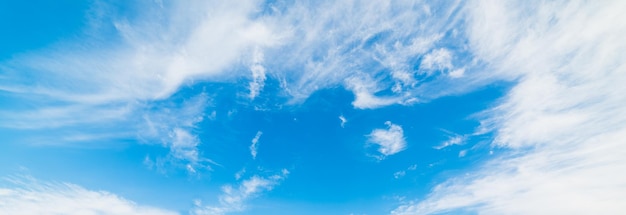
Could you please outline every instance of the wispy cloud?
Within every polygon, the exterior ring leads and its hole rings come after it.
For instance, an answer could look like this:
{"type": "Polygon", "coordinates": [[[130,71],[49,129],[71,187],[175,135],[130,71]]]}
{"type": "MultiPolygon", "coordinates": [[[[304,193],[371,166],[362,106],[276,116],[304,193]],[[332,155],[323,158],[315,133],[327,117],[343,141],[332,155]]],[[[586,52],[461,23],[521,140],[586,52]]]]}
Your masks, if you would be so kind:
{"type": "MultiPolygon", "coordinates": [[[[318,89],[341,86],[355,93],[354,107],[363,109],[380,107],[395,104],[410,104],[456,91],[440,88],[441,84],[430,84],[431,80],[448,80],[447,76],[413,68],[423,55],[445,52],[454,57],[457,50],[444,48],[458,40],[444,36],[457,25],[459,3],[451,2],[440,5],[412,1],[384,2],[318,2],[313,7],[311,2],[266,2],[250,0],[237,3],[213,1],[180,1],[168,3],[142,2],[139,15],[127,14],[103,3],[93,7],[97,15],[89,18],[90,25],[81,39],[24,54],[0,64],[1,75],[0,90],[11,93],[14,104],[29,104],[30,109],[0,109],[0,122],[1,127],[13,129],[39,129],[53,127],[63,131],[74,125],[81,138],[66,138],[73,140],[102,137],[93,134],[125,139],[143,135],[134,128],[117,128],[119,124],[134,125],[143,120],[132,116],[151,115],[149,107],[155,103],[170,100],[179,89],[199,81],[215,82],[243,77],[250,78],[248,99],[255,99],[265,86],[266,78],[273,77],[280,80],[282,89],[296,101],[302,101],[318,89]],[[83,125],[96,125],[93,130],[82,129],[83,125]]],[[[426,65],[449,65],[445,56],[440,59],[426,65]]],[[[182,128],[173,123],[168,127],[182,129],[193,136],[193,130],[182,128]]],[[[175,136],[176,132],[171,129],[161,134],[175,136]]]]}
{"type": "Polygon", "coordinates": [[[156,214],[170,215],[179,214],[176,212],[149,206],[141,205],[111,193],[104,191],[94,191],[86,189],[78,185],[67,183],[59,183],[41,182],[31,177],[22,176],[18,177],[8,177],[0,188],[0,212],[8,214],[71,214],[117,214],[144,214],[149,215],[156,214]]]}
{"type": "MultiPolygon", "coordinates": [[[[204,117],[204,103],[192,108],[192,112],[156,107],[173,101],[172,95],[185,85],[194,81],[223,78],[231,66],[240,59],[252,58],[252,68],[256,92],[261,89],[265,77],[262,65],[262,53],[253,50],[273,46],[277,37],[265,21],[251,18],[260,3],[256,1],[246,1],[235,4],[215,1],[208,2],[182,1],[169,3],[165,6],[151,2],[140,2],[141,11],[116,11],[114,6],[98,3],[92,8],[98,16],[90,17],[88,28],[82,38],[74,41],[64,41],[63,46],[53,46],[21,55],[0,64],[2,75],[0,82],[1,90],[9,93],[15,107],[25,106],[29,108],[14,108],[11,104],[0,111],[0,126],[9,129],[27,130],[40,133],[37,141],[29,137],[21,142],[32,144],[81,145],[85,142],[104,142],[108,140],[137,138],[140,142],[159,143],[171,149],[171,158],[180,159],[189,164],[184,166],[193,172],[200,160],[197,146],[201,143],[195,134],[194,125],[204,117]],[[193,123],[184,122],[191,118],[193,123]],[[67,135],[68,130],[72,136],[67,135]]],[[[203,98],[206,103],[207,95],[191,95],[203,98]]],[[[179,109],[188,109],[182,105],[179,109]]]]}
{"type": "Polygon", "coordinates": [[[379,157],[379,159],[383,159],[387,156],[395,154],[402,151],[406,148],[406,142],[403,130],[401,126],[394,124],[389,121],[385,122],[389,129],[374,129],[368,136],[368,141],[379,146],[377,150],[382,156],[379,157]]]}
{"type": "Polygon", "coordinates": [[[401,170],[394,173],[393,175],[395,179],[399,179],[403,177],[409,172],[413,171],[417,169],[417,164],[415,164],[410,166],[405,170],[401,170]]]}
{"type": "Polygon", "coordinates": [[[242,178],[242,177],[246,172],[246,168],[242,168],[240,171],[236,172],[234,176],[236,180],[238,180],[242,178]]]}
{"type": "Polygon", "coordinates": [[[406,171],[404,170],[400,171],[398,171],[393,174],[394,178],[397,179],[404,177],[406,175],[406,171]]]}
{"type": "MultiPolygon", "coordinates": [[[[310,2],[282,3],[275,5],[276,20],[292,34],[281,42],[287,47],[279,49],[280,55],[290,57],[279,57],[273,62],[268,62],[268,67],[274,68],[275,75],[284,79],[283,88],[296,100],[303,100],[316,90],[329,87],[342,86],[352,91],[355,95],[354,107],[363,109],[380,107],[395,104],[405,104],[437,96],[430,93],[444,94],[452,92],[448,90],[433,90],[429,87],[420,87],[434,80],[447,79],[446,71],[434,73],[437,68],[421,69],[415,67],[422,59],[422,55],[439,50],[446,50],[449,57],[441,60],[451,59],[456,50],[441,49],[445,46],[464,42],[444,36],[457,25],[456,21],[458,2],[448,2],[441,4],[432,4],[420,1],[366,2],[346,1],[348,2],[322,1],[314,4],[310,2]]],[[[446,63],[440,60],[429,64],[446,63]]],[[[442,86],[435,83],[432,88],[438,88],[442,86]]],[[[456,47],[464,47],[460,44],[456,47]]]]}
{"type": "Polygon", "coordinates": [[[604,2],[573,1],[530,4],[524,2],[474,1],[467,7],[469,30],[468,35],[475,53],[482,60],[489,62],[490,71],[495,75],[517,79],[516,84],[505,96],[498,106],[485,113],[484,128],[495,132],[494,147],[501,147],[507,150],[475,171],[449,180],[437,186],[424,200],[404,205],[394,210],[391,214],[434,214],[467,211],[488,214],[616,214],[626,211],[626,174],[621,170],[626,169],[625,148],[622,143],[626,135],[626,98],[622,95],[626,90],[626,60],[623,55],[626,51],[626,45],[621,38],[626,37],[626,23],[617,21],[626,18],[622,12],[626,7],[626,3],[620,1],[604,2]]]}
{"type": "Polygon", "coordinates": [[[449,137],[450,138],[439,145],[434,147],[436,149],[441,149],[454,145],[462,145],[466,139],[466,136],[455,134],[453,136],[449,137]]]}
{"type": "Polygon", "coordinates": [[[208,102],[208,97],[204,93],[196,96],[189,98],[179,104],[172,102],[163,102],[155,104],[152,111],[144,112],[143,117],[134,122],[138,133],[136,136],[140,142],[150,144],[160,144],[170,149],[170,153],[164,158],[166,163],[176,164],[183,167],[190,173],[196,173],[200,167],[210,169],[210,165],[216,165],[211,159],[202,157],[198,147],[202,143],[196,134],[194,134],[197,129],[197,124],[201,122],[206,118],[204,113],[208,102]]]}
{"type": "Polygon", "coordinates": [[[200,201],[196,201],[196,208],[190,212],[193,214],[200,215],[221,215],[245,210],[247,201],[258,196],[263,192],[272,190],[276,186],[283,180],[284,180],[290,172],[285,169],[283,169],[281,173],[267,177],[262,177],[255,175],[241,182],[238,187],[233,187],[229,185],[222,187],[222,193],[219,197],[220,206],[204,206],[200,201]]]}
{"type": "Polygon", "coordinates": [[[452,68],[452,55],[450,51],[444,48],[439,48],[441,49],[437,49],[433,50],[425,55],[424,56],[422,61],[421,62],[420,67],[427,70],[446,70],[452,68]]]}
{"type": "Polygon", "coordinates": [[[257,153],[257,145],[260,138],[263,133],[260,131],[258,131],[255,136],[251,141],[251,144],[249,148],[250,150],[251,156],[252,154],[253,159],[256,159],[257,153]]]}
{"type": "Polygon", "coordinates": [[[262,52],[261,52],[257,49],[256,48],[253,54],[252,64],[250,67],[250,69],[252,73],[252,80],[249,84],[249,91],[250,89],[249,98],[253,99],[258,96],[260,92],[263,88],[265,84],[266,76],[266,70],[263,66],[262,64],[264,60],[264,57],[262,52]]]}
{"type": "Polygon", "coordinates": [[[341,122],[341,124],[340,124],[343,129],[345,125],[347,122],[348,122],[346,118],[342,115],[341,116],[340,114],[339,119],[341,122]]]}

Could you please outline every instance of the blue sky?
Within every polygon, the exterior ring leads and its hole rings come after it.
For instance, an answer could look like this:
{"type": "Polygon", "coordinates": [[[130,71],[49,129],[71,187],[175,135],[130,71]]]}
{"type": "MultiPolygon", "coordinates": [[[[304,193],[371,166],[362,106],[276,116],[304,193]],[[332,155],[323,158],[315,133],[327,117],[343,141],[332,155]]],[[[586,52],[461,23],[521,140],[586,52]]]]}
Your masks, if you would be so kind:
{"type": "Polygon", "coordinates": [[[365,214],[615,214],[626,211],[626,163],[624,141],[626,137],[626,54],[624,12],[626,4],[619,1],[589,2],[582,1],[544,2],[474,0],[441,2],[415,1],[160,1],[31,1],[0,1],[0,133],[0,213],[15,214],[365,214]]]}

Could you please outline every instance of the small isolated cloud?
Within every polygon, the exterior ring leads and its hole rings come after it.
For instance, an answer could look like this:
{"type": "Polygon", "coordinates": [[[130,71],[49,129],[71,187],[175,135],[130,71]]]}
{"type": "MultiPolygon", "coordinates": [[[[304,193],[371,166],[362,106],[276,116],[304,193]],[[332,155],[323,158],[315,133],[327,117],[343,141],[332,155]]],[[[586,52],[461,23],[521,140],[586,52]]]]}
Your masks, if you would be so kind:
{"type": "Polygon", "coordinates": [[[368,141],[378,145],[378,152],[382,154],[382,159],[386,156],[392,155],[404,150],[406,147],[406,143],[402,127],[398,125],[394,124],[389,121],[384,122],[388,127],[388,129],[376,129],[371,132],[368,136],[369,137],[368,141]]]}
{"type": "Polygon", "coordinates": [[[451,137],[450,138],[439,145],[432,148],[439,149],[437,150],[441,149],[454,145],[459,145],[463,144],[466,138],[465,136],[459,135],[455,135],[451,137]]]}
{"type": "Polygon", "coordinates": [[[343,128],[347,122],[347,119],[342,115],[340,115],[339,118],[341,122],[341,127],[343,128]]]}
{"type": "Polygon", "coordinates": [[[406,171],[402,170],[404,171],[399,171],[394,173],[394,178],[397,179],[398,179],[405,176],[406,175],[406,171]]]}
{"type": "Polygon", "coordinates": [[[460,151],[459,152],[458,157],[462,157],[466,156],[467,152],[467,150],[462,150],[460,151]]]}
{"type": "Polygon", "coordinates": [[[493,146],[504,149],[482,165],[477,166],[467,173],[453,177],[435,186],[430,193],[418,201],[404,204],[390,213],[394,215],[436,214],[623,214],[626,209],[626,149],[624,142],[626,135],[626,98],[623,94],[626,90],[626,42],[626,23],[615,20],[625,20],[626,1],[572,1],[527,3],[523,1],[503,1],[480,0],[469,2],[467,9],[470,45],[479,59],[491,65],[488,72],[516,78],[515,83],[501,99],[498,105],[485,112],[482,127],[494,133],[493,146]]]}
{"type": "Polygon", "coordinates": [[[242,168],[240,171],[236,172],[234,176],[236,180],[238,180],[242,178],[242,177],[246,172],[246,168],[242,168]]]}
{"type": "Polygon", "coordinates": [[[235,187],[228,185],[222,187],[222,193],[219,197],[219,206],[203,206],[199,200],[196,201],[196,208],[190,213],[194,215],[223,215],[229,213],[245,211],[246,207],[245,203],[250,199],[258,196],[263,192],[271,190],[287,177],[290,171],[283,169],[280,174],[273,175],[268,177],[262,177],[255,175],[248,179],[241,182],[238,187],[235,187]]]}
{"type": "Polygon", "coordinates": [[[149,206],[141,205],[111,193],[104,191],[94,191],[86,189],[78,185],[67,183],[54,183],[42,182],[30,177],[10,177],[5,179],[9,186],[0,186],[0,212],[3,214],[21,214],[25,215],[46,214],[61,214],[76,215],[80,214],[127,215],[143,214],[148,215],[174,215],[179,213],[176,212],[149,206]]]}
{"type": "Polygon", "coordinates": [[[260,138],[263,133],[260,131],[258,131],[255,136],[251,141],[252,144],[251,144],[249,148],[250,150],[251,156],[252,154],[253,159],[256,159],[257,151],[257,144],[260,138]]]}

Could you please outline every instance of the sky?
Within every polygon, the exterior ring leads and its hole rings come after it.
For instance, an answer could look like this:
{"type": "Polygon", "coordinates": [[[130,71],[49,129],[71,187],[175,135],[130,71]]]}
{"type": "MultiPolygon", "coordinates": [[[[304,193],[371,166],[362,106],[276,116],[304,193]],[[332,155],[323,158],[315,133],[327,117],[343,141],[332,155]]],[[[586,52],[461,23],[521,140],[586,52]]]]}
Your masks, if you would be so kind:
{"type": "Polygon", "coordinates": [[[156,0],[123,1],[119,0],[0,1],[0,214],[173,214],[188,215],[340,214],[344,215],[487,214],[620,214],[626,211],[626,24],[626,1],[503,1],[489,0],[443,1],[396,0],[376,1],[186,0],[178,1],[156,0]]]}

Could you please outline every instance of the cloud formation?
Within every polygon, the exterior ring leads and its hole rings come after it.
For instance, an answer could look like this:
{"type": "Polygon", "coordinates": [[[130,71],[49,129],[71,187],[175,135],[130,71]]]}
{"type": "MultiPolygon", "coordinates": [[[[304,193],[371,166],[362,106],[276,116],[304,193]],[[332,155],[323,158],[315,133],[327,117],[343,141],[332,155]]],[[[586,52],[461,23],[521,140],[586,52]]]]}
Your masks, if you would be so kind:
{"type": "Polygon", "coordinates": [[[8,214],[22,214],[26,215],[47,214],[60,214],[77,215],[81,214],[126,215],[138,214],[155,215],[175,215],[179,213],[150,206],[141,205],[108,192],[104,191],[94,191],[86,189],[78,185],[67,183],[58,183],[42,182],[30,177],[10,177],[4,179],[11,187],[0,187],[0,212],[8,214]]]}
{"type": "MultiPolygon", "coordinates": [[[[360,109],[370,109],[396,104],[410,104],[461,91],[455,88],[441,87],[452,80],[445,74],[455,70],[450,76],[461,77],[457,64],[453,62],[458,50],[445,48],[452,44],[463,48],[451,34],[457,24],[459,2],[449,2],[439,5],[413,1],[383,2],[344,2],[326,1],[314,3],[310,2],[270,2],[248,0],[236,3],[215,1],[138,2],[141,11],[125,11],[102,3],[94,6],[94,16],[89,18],[84,35],[79,39],[17,56],[0,63],[0,90],[10,93],[15,104],[28,104],[26,109],[10,107],[0,109],[0,126],[9,129],[36,131],[41,132],[38,140],[27,139],[21,142],[64,145],[81,144],[98,140],[133,139],[146,140],[150,143],[161,143],[172,151],[172,157],[182,159],[193,167],[199,153],[195,148],[202,143],[192,125],[176,120],[170,122],[161,119],[199,119],[204,117],[204,110],[198,106],[191,112],[173,111],[167,108],[157,109],[156,105],[173,101],[181,89],[199,82],[226,82],[246,78],[249,103],[257,98],[270,78],[276,79],[282,92],[272,96],[288,96],[291,104],[303,101],[317,90],[334,87],[343,87],[355,93],[353,106],[360,109]],[[423,69],[414,67],[425,60],[423,69]]],[[[211,97],[203,93],[204,98],[207,103],[211,97]]]]}
{"type": "Polygon", "coordinates": [[[340,115],[339,118],[341,122],[340,126],[341,126],[343,129],[346,123],[347,123],[347,119],[342,115],[340,115]]]}
{"type": "Polygon", "coordinates": [[[196,208],[191,211],[192,214],[199,215],[222,215],[230,213],[244,211],[246,208],[246,202],[249,200],[258,196],[263,192],[271,190],[287,177],[290,172],[285,169],[283,169],[280,174],[273,175],[268,177],[262,177],[255,175],[241,182],[238,187],[233,187],[230,185],[226,185],[222,187],[222,193],[219,197],[219,206],[204,206],[200,201],[196,201],[196,208]]]}
{"type": "Polygon", "coordinates": [[[406,148],[406,142],[403,130],[401,126],[394,124],[389,121],[384,122],[388,127],[388,129],[374,129],[368,136],[368,142],[378,145],[377,151],[382,155],[379,159],[384,159],[384,157],[395,154],[402,151],[406,148]]]}
{"type": "Polygon", "coordinates": [[[626,168],[625,149],[622,144],[626,134],[626,111],[623,107],[626,103],[626,99],[621,92],[625,92],[626,74],[626,45],[621,38],[626,37],[626,23],[614,21],[625,19],[622,12],[626,7],[626,3],[620,1],[600,2],[575,1],[557,2],[541,2],[537,4],[480,0],[467,5],[469,36],[474,52],[482,60],[489,62],[490,71],[496,76],[516,78],[515,86],[506,94],[497,107],[486,111],[482,129],[492,130],[496,135],[492,146],[504,149],[504,153],[487,162],[475,171],[439,184],[424,200],[402,205],[390,214],[429,214],[471,212],[487,214],[616,214],[626,210],[626,176],[622,170],[626,168]]]}
{"type": "Polygon", "coordinates": [[[253,159],[256,159],[257,153],[257,145],[260,138],[263,133],[260,131],[258,131],[255,136],[251,141],[251,144],[249,148],[253,159]]]}

